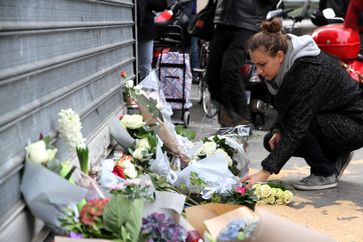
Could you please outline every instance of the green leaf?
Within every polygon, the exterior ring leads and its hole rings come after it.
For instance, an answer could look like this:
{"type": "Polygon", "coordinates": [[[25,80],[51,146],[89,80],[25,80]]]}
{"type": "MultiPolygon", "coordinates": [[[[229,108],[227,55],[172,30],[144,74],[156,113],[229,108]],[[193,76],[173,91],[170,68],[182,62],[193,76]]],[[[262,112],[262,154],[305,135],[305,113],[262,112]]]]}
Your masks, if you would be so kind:
{"type": "Polygon", "coordinates": [[[87,175],[88,175],[88,163],[89,151],[88,147],[82,148],[77,146],[76,149],[77,156],[79,161],[81,171],[87,175]]]}
{"type": "Polygon", "coordinates": [[[111,200],[107,204],[104,209],[103,218],[105,225],[106,229],[110,230],[118,239],[125,241],[130,241],[135,242],[137,241],[141,225],[142,216],[144,203],[142,199],[129,200],[126,196],[116,194],[112,196],[111,200]],[[127,236],[125,233],[125,228],[127,232],[127,236]],[[124,237],[129,237],[129,239],[124,237]]]}

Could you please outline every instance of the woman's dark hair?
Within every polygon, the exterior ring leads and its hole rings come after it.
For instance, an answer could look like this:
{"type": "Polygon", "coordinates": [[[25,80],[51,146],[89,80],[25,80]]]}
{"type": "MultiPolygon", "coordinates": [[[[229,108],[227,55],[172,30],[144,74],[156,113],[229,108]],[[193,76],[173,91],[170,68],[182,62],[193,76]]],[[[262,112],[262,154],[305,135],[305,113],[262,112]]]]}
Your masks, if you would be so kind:
{"type": "Polygon", "coordinates": [[[261,47],[272,56],[276,56],[278,51],[283,51],[283,53],[287,53],[288,43],[287,38],[288,38],[282,28],[282,20],[279,18],[274,18],[269,21],[265,21],[260,24],[260,27],[262,31],[257,33],[250,38],[248,42],[248,47],[249,53],[261,47]]]}

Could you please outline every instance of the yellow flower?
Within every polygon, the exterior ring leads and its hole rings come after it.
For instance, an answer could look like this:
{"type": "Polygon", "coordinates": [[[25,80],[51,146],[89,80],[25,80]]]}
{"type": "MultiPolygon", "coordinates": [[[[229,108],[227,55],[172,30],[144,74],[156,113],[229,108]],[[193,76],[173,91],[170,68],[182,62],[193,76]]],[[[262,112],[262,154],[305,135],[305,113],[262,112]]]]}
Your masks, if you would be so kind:
{"type": "Polygon", "coordinates": [[[270,196],[272,192],[272,188],[268,185],[267,184],[263,184],[262,186],[261,184],[260,190],[261,196],[262,198],[266,198],[270,196]]]}
{"type": "Polygon", "coordinates": [[[275,196],[269,196],[265,198],[266,202],[266,203],[273,204],[275,203],[275,196]]]}
{"type": "Polygon", "coordinates": [[[290,191],[289,190],[285,190],[284,192],[284,196],[283,198],[285,202],[286,203],[287,203],[291,202],[293,197],[293,193],[290,191]]]}
{"type": "Polygon", "coordinates": [[[275,204],[277,205],[281,205],[285,204],[285,202],[283,198],[279,198],[275,200],[275,204]]]}

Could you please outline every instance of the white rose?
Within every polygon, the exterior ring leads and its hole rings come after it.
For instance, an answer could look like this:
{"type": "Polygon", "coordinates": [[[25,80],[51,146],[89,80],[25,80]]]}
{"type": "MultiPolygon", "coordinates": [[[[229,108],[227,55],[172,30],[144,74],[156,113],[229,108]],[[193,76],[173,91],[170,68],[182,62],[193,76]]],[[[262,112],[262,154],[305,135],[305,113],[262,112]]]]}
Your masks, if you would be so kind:
{"type": "Polygon", "coordinates": [[[222,153],[224,155],[225,159],[227,162],[228,166],[232,166],[233,164],[233,162],[231,158],[228,154],[228,153],[223,150],[224,149],[218,148],[215,153],[222,153]]]}
{"type": "Polygon", "coordinates": [[[140,115],[135,114],[133,115],[124,115],[121,121],[121,122],[123,125],[125,127],[129,129],[137,129],[145,125],[145,122],[143,122],[143,117],[140,115]]]}
{"type": "Polygon", "coordinates": [[[122,162],[121,165],[122,167],[126,169],[131,167],[135,167],[134,166],[131,162],[130,160],[126,160],[122,162]]]}
{"type": "Polygon", "coordinates": [[[129,167],[125,169],[124,170],[124,174],[128,177],[132,179],[137,177],[137,172],[134,167],[133,165],[133,167],[129,167]]]}
{"type": "Polygon", "coordinates": [[[42,140],[38,141],[29,145],[25,148],[26,150],[26,159],[40,164],[42,163],[46,163],[48,160],[48,153],[46,149],[46,145],[44,141],[42,140]]]}
{"type": "Polygon", "coordinates": [[[148,149],[152,147],[149,144],[149,142],[147,138],[142,138],[144,139],[137,139],[136,142],[135,146],[137,150],[139,148],[144,149],[148,149]]]}
{"type": "Polygon", "coordinates": [[[134,85],[134,84],[133,80],[129,80],[127,81],[128,87],[133,87],[134,85]]]}
{"type": "Polygon", "coordinates": [[[205,155],[207,156],[215,153],[216,152],[217,144],[212,141],[210,142],[206,142],[198,149],[197,153],[198,157],[200,155],[205,155]]]}
{"type": "Polygon", "coordinates": [[[139,160],[143,160],[143,153],[144,149],[138,148],[134,150],[132,154],[132,157],[139,160]]]}

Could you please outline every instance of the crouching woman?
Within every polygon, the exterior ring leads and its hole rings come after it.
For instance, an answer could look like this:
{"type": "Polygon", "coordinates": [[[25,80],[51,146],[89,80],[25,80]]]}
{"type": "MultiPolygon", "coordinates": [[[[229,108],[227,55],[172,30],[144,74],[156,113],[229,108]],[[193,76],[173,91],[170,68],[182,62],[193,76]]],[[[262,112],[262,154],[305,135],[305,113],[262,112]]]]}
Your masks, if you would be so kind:
{"type": "Polygon", "coordinates": [[[278,113],[278,121],[270,132],[266,134],[264,141],[264,147],[271,152],[262,162],[261,170],[243,179],[251,181],[250,185],[257,182],[267,180],[270,175],[279,173],[281,169],[292,156],[303,157],[311,168],[309,176],[294,184],[295,189],[310,190],[316,190],[329,188],[337,186],[337,181],[352,157],[352,151],[361,148],[363,144],[363,97],[362,90],[356,81],[351,78],[343,67],[339,64],[339,60],[321,51],[310,36],[297,36],[283,33],[280,19],[273,19],[272,21],[261,23],[262,31],[256,34],[250,38],[248,48],[252,62],[256,64],[258,74],[265,78],[267,86],[273,97],[275,107],[278,113]]]}

